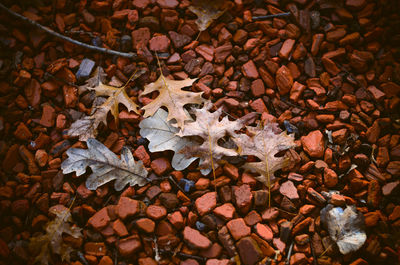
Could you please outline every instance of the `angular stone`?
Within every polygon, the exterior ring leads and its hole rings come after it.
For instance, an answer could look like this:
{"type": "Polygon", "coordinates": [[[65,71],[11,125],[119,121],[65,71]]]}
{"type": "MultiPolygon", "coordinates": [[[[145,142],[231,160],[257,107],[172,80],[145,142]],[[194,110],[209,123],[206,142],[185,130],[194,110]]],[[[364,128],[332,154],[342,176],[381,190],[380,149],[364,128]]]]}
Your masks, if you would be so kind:
{"type": "Polygon", "coordinates": [[[131,199],[127,197],[121,197],[116,207],[116,212],[121,219],[123,220],[127,218],[128,217],[136,215],[140,210],[140,206],[138,201],[136,200],[131,199]]]}
{"type": "Polygon", "coordinates": [[[106,207],[105,207],[101,209],[101,210],[97,212],[88,220],[88,224],[98,231],[107,226],[111,220],[108,214],[108,211],[106,207]]]}
{"type": "Polygon", "coordinates": [[[257,79],[259,76],[259,72],[258,74],[257,68],[252,60],[249,60],[247,63],[243,64],[242,69],[243,74],[248,78],[253,79],[257,79]]]}
{"type": "Polygon", "coordinates": [[[306,136],[301,136],[301,141],[303,148],[311,157],[315,158],[319,158],[323,156],[325,148],[323,136],[321,132],[322,131],[316,130],[311,132],[306,136]]]}
{"type": "Polygon", "coordinates": [[[196,249],[207,249],[211,246],[212,242],[206,237],[202,235],[199,231],[192,228],[188,226],[187,225],[184,229],[183,233],[183,237],[185,241],[186,242],[192,247],[196,249]]]}
{"type": "Polygon", "coordinates": [[[281,47],[281,48],[279,52],[279,57],[283,58],[284,59],[288,59],[289,56],[294,47],[294,45],[296,41],[293,39],[286,39],[281,47]]]}
{"type": "Polygon", "coordinates": [[[336,172],[331,169],[327,168],[325,168],[324,171],[324,183],[327,188],[331,188],[335,187],[338,183],[338,177],[336,173],[336,172]]]}
{"type": "Polygon", "coordinates": [[[146,211],[146,215],[150,218],[154,220],[159,220],[163,218],[167,215],[167,211],[165,207],[156,205],[151,205],[147,207],[146,211]]]}
{"type": "Polygon", "coordinates": [[[122,239],[118,242],[118,250],[121,256],[126,257],[131,255],[140,250],[141,246],[141,241],[139,236],[137,235],[132,235],[132,236],[122,239]]]}
{"type": "Polygon", "coordinates": [[[86,58],[82,60],[79,66],[79,68],[75,75],[75,76],[79,82],[80,82],[89,78],[92,71],[95,65],[95,62],[92,60],[86,58]]]}
{"type": "Polygon", "coordinates": [[[276,73],[276,82],[279,92],[280,95],[284,95],[290,92],[291,89],[293,85],[293,78],[289,68],[288,68],[284,65],[280,67],[276,73]]]}
{"type": "Polygon", "coordinates": [[[160,200],[162,205],[164,205],[167,209],[171,210],[177,208],[180,202],[179,201],[175,193],[162,193],[159,197],[160,200]]]}
{"type": "Polygon", "coordinates": [[[203,44],[205,45],[201,45],[197,47],[196,47],[195,51],[199,54],[207,61],[211,62],[213,60],[214,54],[214,48],[211,46],[207,45],[203,44]]]}
{"type": "Polygon", "coordinates": [[[216,48],[215,51],[215,62],[218,63],[224,63],[225,59],[230,55],[231,55],[232,50],[232,46],[230,42],[229,42],[225,44],[216,48]]]}
{"type": "Polygon", "coordinates": [[[294,185],[292,181],[289,180],[281,184],[280,189],[280,193],[285,196],[292,200],[294,200],[299,199],[299,195],[298,195],[296,186],[294,185]]]}
{"type": "Polygon", "coordinates": [[[217,199],[216,192],[211,192],[207,193],[197,199],[196,198],[195,204],[197,211],[201,216],[205,214],[214,209],[217,203],[217,199]]]}
{"type": "Polygon", "coordinates": [[[32,134],[25,124],[22,121],[18,126],[15,132],[14,131],[14,135],[17,139],[25,141],[31,139],[33,135],[32,134]]]}
{"type": "Polygon", "coordinates": [[[251,91],[254,97],[259,97],[265,94],[265,89],[263,81],[261,79],[257,79],[253,81],[251,85],[251,91]]]}
{"type": "Polygon", "coordinates": [[[148,43],[150,39],[150,32],[149,28],[145,27],[142,27],[138,29],[133,31],[132,32],[132,45],[135,50],[140,46],[147,46],[148,43]]]}
{"type": "Polygon", "coordinates": [[[170,162],[167,158],[163,157],[161,157],[152,161],[150,165],[156,175],[161,176],[172,169],[171,163],[170,162]]]}
{"type": "Polygon", "coordinates": [[[136,226],[137,224],[138,229],[146,233],[153,233],[155,228],[155,222],[152,220],[148,218],[142,218],[136,221],[136,226]]]}
{"type": "Polygon", "coordinates": [[[299,100],[302,95],[304,90],[305,90],[306,86],[302,85],[304,84],[298,83],[297,81],[295,82],[294,82],[292,87],[290,91],[290,99],[295,102],[297,102],[299,100]]]}
{"type": "Polygon", "coordinates": [[[232,236],[235,240],[238,240],[243,237],[250,235],[251,231],[250,227],[247,226],[243,218],[238,218],[232,220],[227,223],[227,227],[229,230],[232,236]]]}
{"type": "Polygon", "coordinates": [[[167,36],[163,35],[159,36],[155,36],[150,39],[149,44],[149,48],[151,51],[160,52],[167,52],[170,44],[170,41],[167,36]]]}
{"type": "Polygon", "coordinates": [[[43,106],[42,115],[40,122],[39,122],[42,126],[47,127],[53,127],[54,125],[56,115],[55,110],[54,108],[47,104],[43,106]]]}
{"type": "Polygon", "coordinates": [[[189,36],[172,31],[169,31],[168,33],[175,47],[176,48],[180,48],[190,43],[191,42],[191,38],[189,36]]]}
{"type": "Polygon", "coordinates": [[[236,211],[235,212],[235,207],[230,203],[227,203],[215,208],[213,211],[214,214],[219,217],[226,221],[231,220],[233,217],[236,211]]]}
{"type": "Polygon", "coordinates": [[[234,197],[236,206],[239,207],[239,212],[244,213],[248,212],[251,206],[253,196],[251,192],[250,186],[246,184],[244,184],[238,187],[234,185],[233,189],[234,197]]]}
{"type": "Polygon", "coordinates": [[[267,241],[271,241],[273,238],[273,233],[270,227],[269,226],[264,224],[258,223],[257,225],[256,223],[255,229],[256,233],[262,238],[267,241]]]}
{"type": "Polygon", "coordinates": [[[236,245],[238,249],[241,260],[244,265],[254,265],[258,263],[263,257],[263,254],[259,246],[255,240],[250,237],[243,237],[236,245]]]}

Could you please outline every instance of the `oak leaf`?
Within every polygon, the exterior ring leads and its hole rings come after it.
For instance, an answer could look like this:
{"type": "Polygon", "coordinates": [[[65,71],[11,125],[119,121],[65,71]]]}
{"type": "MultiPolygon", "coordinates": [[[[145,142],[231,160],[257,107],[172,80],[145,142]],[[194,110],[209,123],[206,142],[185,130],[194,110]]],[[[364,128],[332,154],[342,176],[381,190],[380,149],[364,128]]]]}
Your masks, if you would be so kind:
{"type": "Polygon", "coordinates": [[[163,106],[167,108],[168,112],[167,121],[170,121],[171,119],[175,119],[178,127],[182,128],[185,122],[191,119],[183,107],[188,104],[201,104],[206,100],[201,97],[202,92],[197,93],[181,90],[185,87],[191,86],[196,79],[175,80],[171,80],[165,77],[161,74],[159,78],[153,83],[146,85],[144,91],[141,95],[146,95],[155,91],[159,92],[158,97],[142,108],[145,112],[143,116],[145,118],[154,115],[159,108],[163,106]]]}
{"type": "MultiPolygon", "coordinates": [[[[101,104],[93,104],[90,116],[85,116],[81,119],[77,120],[73,123],[68,131],[68,135],[73,136],[79,136],[79,140],[84,141],[90,138],[95,138],[97,135],[97,128],[101,122],[107,125],[107,115],[110,111],[118,125],[119,109],[119,104],[123,104],[127,109],[129,111],[133,111],[138,114],[138,105],[131,100],[125,90],[125,88],[129,81],[123,86],[117,87],[104,84],[103,81],[104,76],[101,68],[96,71],[93,77],[87,80],[87,84],[85,88],[88,90],[95,91],[97,99],[101,97],[109,97],[101,104]]],[[[130,80],[137,78],[142,72],[140,71],[133,75],[130,80]]],[[[80,87],[82,90],[84,87],[80,87]]]]}
{"type": "Polygon", "coordinates": [[[190,157],[188,158],[183,154],[179,152],[186,146],[196,145],[200,144],[196,142],[187,137],[180,137],[175,134],[178,133],[178,129],[173,125],[172,121],[167,121],[168,113],[162,109],[158,109],[156,113],[151,117],[142,120],[139,125],[140,129],[140,135],[145,138],[149,139],[149,143],[148,147],[150,152],[158,152],[168,150],[174,151],[174,155],[172,159],[172,167],[176,170],[182,170],[189,166],[198,157],[190,157]]]}
{"type": "Polygon", "coordinates": [[[30,239],[29,248],[33,254],[38,254],[35,258],[34,263],[45,264],[56,264],[52,261],[51,256],[53,254],[57,254],[61,256],[62,261],[70,262],[70,255],[73,250],[72,247],[64,243],[62,236],[64,233],[76,238],[84,237],[81,232],[82,228],[71,226],[72,220],[70,210],[66,209],[62,211],[53,210],[52,213],[56,215],[55,219],[47,223],[45,226],[46,233],[45,234],[33,237],[30,239]]]}
{"type": "Polygon", "coordinates": [[[88,149],[71,148],[66,151],[68,158],[62,163],[61,168],[64,174],[67,174],[75,171],[77,176],[79,176],[85,173],[88,166],[93,171],[86,181],[86,187],[91,190],[95,190],[99,187],[115,179],[115,190],[120,191],[128,184],[131,186],[137,185],[141,186],[145,185],[148,181],[147,175],[148,173],[143,165],[142,161],[135,162],[135,161],[131,152],[127,147],[123,147],[121,154],[121,159],[100,142],[95,139],[87,139],[87,145],[88,149]]]}
{"type": "Polygon", "coordinates": [[[236,149],[223,147],[217,142],[222,138],[236,135],[235,131],[240,130],[246,123],[246,122],[253,117],[248,116],[231,122],[226,116],[219,120],[222,112],[221,108],[212,113],[207,110],[211,107],[211,104],[207,104],[202,108],[193,110],[194,114],[196,117],[196,121],[185,124],[185,126],[177,135],[181,137],[196,136],[203,138],[203,143],[198,145],[188,145],[180,151],[185,154],[186,157],[200,157],[199,166],[203,175],[206,175],[211,172],[213,165],[223,158],[225,156],[237,156],[238,154],[236,149]]]}
{"type": "Polygon", "coordinates": [[[285,167],[289,163],[289,158],[285,156],[283,157],[276,157],[275,155],[280,152],[296,146],[295,145],[294,140],[292,136],[288,135],[284,132],[276,133],[280,130],[277,126],[277,124],[267,124],[262,128],[261,126],[255,127],[246,127],[251,136],[244,134],[239,134],[232,138],[235,143],[239,148],[239,155],[252,155],[260,159],[260,162],[249,162],[244,164],[243,168],[261,175],[255,178],[270,187],[271,182],[274,178],[274,172],[285,167]]]}
{"type": "Polygon", "coordinates": [[[225,0],[215,0],[211,1],[205,0],[194,0],[191,6],[189,6],[189,10],[195,14],[196,14],[198,18],[195,22],[197,24],[199,31],[203,31],[207,29],[213,21],[219,18],[225,11],[226,10],[222,8],[225,6],[225,0]]]}

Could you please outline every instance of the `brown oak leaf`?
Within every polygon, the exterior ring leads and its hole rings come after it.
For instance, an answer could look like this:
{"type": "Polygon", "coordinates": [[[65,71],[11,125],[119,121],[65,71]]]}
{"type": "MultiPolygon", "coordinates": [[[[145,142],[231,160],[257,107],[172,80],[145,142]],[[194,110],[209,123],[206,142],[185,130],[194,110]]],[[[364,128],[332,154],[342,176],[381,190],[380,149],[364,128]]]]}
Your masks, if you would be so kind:
{"type": "Polygon", "coordinates": [[[185,87],[191,86],[196,79],[175,80],[171,80],[167,78],[161,74],[159,78],[154,82],[145,86],[145,89],[142,95],[145,95],[156,91],[160,92],[157,98],[142,108],[145,112],[143,116],[145,118],[153,115],[159,108],[163,106],[168,109],[168,114],[167,121],[170,121],[171,119],[175,119],[178,127],[182,128],[185,122],[191,119],[183,107],[188,104],[201,104],[206,100],[201,97],[202,92],[197,93],[181,90],[185,87]]]}
{"type": "MultiPolygon", "coordinates": [[[[128,111],[133,111],[138,114],[138,105],[131,100],[125,90],[125,88],[129,81],[123,86],[117,87],[104,84],[101,80],[101,70],[98,70],[92,78],[88,79],[86,89],[89,90],[95,91],[98,100],[101,97],[108,97],[105,101],[99,104],[95,103],[100,101],[95,99],[90,116],[85,116],[81,119],[77,120],[73,123],[68,131],[68,135],[73,136],[79,136],[79,141],[85,141],[90,138],[95,138],[97,134],[97,128],[101,122],[107,125],[107,115],[110,111],[117,123],[119,120],[119,109],[118,105],[122,104],[126,107],[128,111]]],[[[132,76],[130,80],[137,78],[143,72],[138,72],[132,76]]]]}
{"type": "Polygon", "coordinates": [[[187,146],[180,151],[185,154],[186,157],[199,157],[200,159],[199,166],[203,175],[207,175],[212,169],[212,165],[220,160],[225,156],[237,156],[238,154],[236,148],[227,148],[220,145],[218,141],[226,136],[234,136],[236,135],[235,131],[240,130],[248,121],[252,119],[254,115],[250,115],[234,121],[230,121],[226,116],[219,120],[222,112],[221,108],[212,113],[208,111],[211,106],[210,102],[202,108],[193,110],[196,120],[197,121],[185,124],[185,126],[177,135],[181,137],[190,136],[197,136],[203,138],[203,143],[198,145],[193,145],[187,146]]]}
{"type": "Polygon", "coordinates": [[[280,130],[277,126],[277,124],[267,124],[262,128],[261,126],[255,127],[246,127],[251,136],[244,134],[238,134],[232,139],[239,148],[239,155],[252,155],[260,159],[260,162],[249,162],[244,164],[243,168],[256,173],[261,174],[256,179],[269,186],[274,177],[274,172],[286,166],[289,161],[288,157],[285,156],[281,157],[275,157],[276,154],[284,150],[295,147],[294,139],[291,135],[287,135],[286,132],[279,132],[280,130]]]}

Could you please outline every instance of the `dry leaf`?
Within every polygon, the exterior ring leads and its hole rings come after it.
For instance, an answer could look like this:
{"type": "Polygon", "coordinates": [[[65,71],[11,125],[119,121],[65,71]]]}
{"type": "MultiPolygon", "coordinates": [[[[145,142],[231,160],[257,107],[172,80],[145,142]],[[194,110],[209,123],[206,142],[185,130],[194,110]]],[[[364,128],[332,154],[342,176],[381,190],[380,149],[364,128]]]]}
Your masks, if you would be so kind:
{"type": "Polygon", "coordinates": [[[197,24],[199,31],[203,31],[207,29],[213,21],[219,18],[224,12],[223,7],[226,1],[222,0],[212,0],[214,1],[206,0],[194,0],[192,5],[188,7],[190,11],[197,15],[198,19],[194,22],[197,24]]]}
{"type": "Polygon", "coordinates": [[[64,233],[70,235],[75,238],[83,237],[81,232],[81,228],[71,226],[72,220],[71,214],[68,209],[63,211],[55,211],[51,212],[56,215],[55,219],[51,221],[46,224],[46,234],[30,238],[29,250],[30,249],[32,253],[37,254],[34,263],[46,264],[54,264],[51,258],[51,254],[57,254],[61,256],[62,261],[70,262],[70,254],[73,249],[68,245],[64,243],[62,236],[64,233]]]}
{"type": "Polygon", "coordinates": [[[278,130],[277,125],[267,124],[264,128],[258,127],[246,127],[252,136],[250,137],[245,134],[240,134],[233,138],[233,140],[239,148],[239,155],[253,155],[260,159],[260,162],[251,162],[244,164],[243,168],[255,172],[261,175],[257,179],[268,186],[273,178],[274,172],[286,166],[288,161],[288,157],[274,157],[279,152],[294,147],[295,145],[293,137],[286,134],[286,132],[276,133],[274,132],[278,130]]]}
{"type": "Polygon", "coordinates": [[[61,168],[64,174],[67,174],[75,171],[77,176],[79,176],[85,173],[88,166],[92,169],[92,173],[86,181],[86,187],[91,190],[95,190],[99,187],[115,179],[114,189],[120,192],[128,183],[131,186],[137,185],[142,186],[148,182],[147,176],[147,172],[143,165],[142,161],[135,162],[135,161],[131,152],[127,147],[124,147],[121,152],[121,159],[100,142],[95,139],[88,139],[87,142],[88,149],[69,148],[67,151],[68,158],[62,163],[61,168]]]}
{"type": "MultiPolygon", "coordinates": [[[[133,111],[138,114],[138,106],[130,99],[125,90],[125,86],[119,87],[115,87],[103,84],[101,80],[102,80],[101,68],[95,72],[94,77],[90,78],[87,84],[86,89],[95,91],[97,97],[101,97],[105,96],[108,97],[103,104],[99,105],[94,104],[92,107],[91,115],[78,120],[73,123],[68,131],[68,136],[79,136],[79,141],[85,141],[91,138],[95,138],[97,135],[97,128],[101,122],[107,125],[107,115],[109,111],[111,113],[118,124],[119,110],[118,105],[122,104],[127,107],[127,111],[133,111]]],[[[132,80],[138,77],[143,72],[138,72],[130,79],[132,80]]]]}
{"type": "Polygon", "coordinates": [[[81,94],[86,91],[90,88],[93,88],[97,86],[102,82],[105,82],[107,74],[104,71],[102,67],[97,67],[91,77],[86,80],[84,85],[78,87],[79,94],[81,94]]]}
{"type": "Polygon", "coordinates": [[[200,157],[199,167],[200,166],[202,175],[207,175],[212,169],[212,164],[217,162],[222,159],[223,156],[238,156],[236,149],[225,148],[218,144],[218,140],[227,136],[232,136],[236,135],[235,131],[241,129],[247,121],[248,117],[234,121],[230,121],[226,116],[219,121],[222,112],[221,108],[211,114],[208,110],[212,104],[206,104],[202,109],[194,109],[194,114],[196,117],[196,122],[187,123],[183,129],[177,134],[181,137],[188,136],[200,136],[205,141],[200,145],[187,145],[182,151],[186,157],[200,157]]]}
{"type": "Polygon", "coordinates": [[[171,150],[175,152],[172,161],[172,165],[175,170],[182,170],[189,166],[198,157],[192,157],[186,158],[184,154],[180,153],[180,151],[184,146],[198,145],[198,143],[189,139],[185,137],[183,138],[176,135],[178,129],[173,125],[171,121],[167,121],[168,113],[162,109],[158,109],[158,111],[151,117],[145,119],[141,121],[139,125],[140,129],[140,135],[145,138],[149,139],[149,151],[154,152],[158,152],[167,150],[171,150]]]}
{"type": "Polygon", "coordinates": [[[184,106],[188,104],[201,104],[206,100],[201,97],[202,92],[197,93],[181,90],[185,87],[191,86],[196,79],[175,80],[171,80],[165,77],[161,74],[159,78],[153,83],[149,84],[144,87],[145,89],[142,95],[145,95],[153,92],[154,91],[159,91],[158,97],[148,104],[142,108],[145,112],[143,116],[146,118],[153,115],[159,108],[163,106],[168,109],[168,114],[167,121],[174,119],[176,120],[178,127],[182,128],[184,126],[184,122],[191,119],[189,115],[185,111],[184,106]]]}
{"type": "Polygon", "coordinates": [[[96,99],[105,99],[103,98],[96,98],[94,103],[93,103],[91,116],[85,116],[71,124],[70,128],[68,130],[68,135],[73,136],[79,136],[79,141],[86,141],[91,138],[95,138],[97,135],[97,129],[101,122],[102,123],[107,124],[106,120],[108,115],[109,109],[101,105],[106,104],[106,101],[102,104],[97,104],[98,100],[96,99]]]}
{"type": "Polygon", "coordinates": [[[362,247],[365,242],[367,237],[365,233],[362,229],[364,225],[364,217],[362,213],[357,211],[356,207],[352,206],[347,206],[344,210],[340,207],[335,207],[330,204],[321,210],[320,214],[322,223],[327,226],[329,233],[330,237],[336,242],[341,253],[345,255],[351,252],[356,251],[362,247]]]}

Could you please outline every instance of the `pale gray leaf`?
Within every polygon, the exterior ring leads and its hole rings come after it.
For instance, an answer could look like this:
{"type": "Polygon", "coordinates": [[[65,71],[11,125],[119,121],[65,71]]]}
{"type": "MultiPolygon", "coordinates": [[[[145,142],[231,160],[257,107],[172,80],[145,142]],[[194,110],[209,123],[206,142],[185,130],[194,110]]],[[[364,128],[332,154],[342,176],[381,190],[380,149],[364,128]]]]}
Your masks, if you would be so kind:
{"type": "Polygon", "coordinates": [[[321,210],[321,222],[326,225],[330,236],[337,244],[339,249],[342,254],[347,254],[356,251],[362,247],[366,240],[366,234],[363,230],[364,222],[363,214],[357,211],[357,209],[353,206],[348,206],[344,209],[340,207],[333,207],[333,205],[329,205],[321,210]]]}
{"type": "Polygon", "coordinates": [[[121,159],[100,142],[95,139],[88,139],[87,142],[88,149],[69,148],[67,151],[68,158],[62,163],[61,168],[64,174],[73,173],[75,170],[77,177],[85,173],[88,166],[92,169],[92,173],[86,181],[87,188],[91,190],[95,190],[99,187],[113,180],[115,180],[114,188],[118,191],[122,190],[128,183],[131,186],[137,185],[142,186],[148,182],[147,176],[147,172],[143,165],[142,161],[135,162],[131,152],[127,147],[124,147],[121,153],[121,159]]]}
{"type": "Polygon", "coordinates": [[[172,165],[175,170],[182,170],[189,166],[197,157],[186,158],[184,154],[179,152],[186,146],[197,144],[189,139],[177,136],[178,128],[174,128],[172,120],[167,122],[168,113],[164,110],[160,108],[153,116],[145,119],[141,121],[139,125],[140,131],[141,136],[149,140],[149,152],[158,152],[167,150],[171,150],[175,152],[172,161],[172,165]]]}

